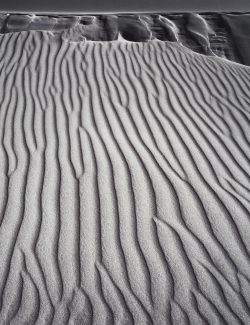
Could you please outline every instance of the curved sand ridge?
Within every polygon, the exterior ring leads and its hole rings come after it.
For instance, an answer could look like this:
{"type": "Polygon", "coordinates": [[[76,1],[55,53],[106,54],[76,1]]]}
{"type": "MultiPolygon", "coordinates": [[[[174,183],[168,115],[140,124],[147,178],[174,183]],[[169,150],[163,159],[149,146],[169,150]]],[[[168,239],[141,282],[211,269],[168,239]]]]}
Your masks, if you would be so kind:
{"type": "Polygon", "coordinates": [[[145,43],[113,42],[70,42],[47,32],[23,32],[1,35],[0,40],[0,133],[0,178],[0,248],[0,292],[0,324],[160,324],[248,324],[250,317],[250,221],[249,217],[250,157],[249,109],[250,99],[250,69],[218,58],[200,55],[171,42],[151,41],[145,43]]]}

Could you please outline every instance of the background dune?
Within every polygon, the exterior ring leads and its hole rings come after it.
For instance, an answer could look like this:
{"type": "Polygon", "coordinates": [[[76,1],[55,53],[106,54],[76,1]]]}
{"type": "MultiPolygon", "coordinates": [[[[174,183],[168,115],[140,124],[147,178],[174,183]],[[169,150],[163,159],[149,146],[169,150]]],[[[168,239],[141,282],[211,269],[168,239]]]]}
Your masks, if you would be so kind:
{"type": "Polygon", "coordinates": [[[73,28],[57,34],[50,31],[34,31],[12,32],[0,35],[0,187],[0,292],[0,324],[108,324],[177,324],[248,324],[250,317],[250,222],[249,215],[250,169],[249,96],[250,68],[218,57],[198,54],[176,42],[153,40],[145,42],[129,42],[121,35],[117,41],[85,41],[81,33],[73,28]]]}
{"type": "Polygon", "coordinates": [[[174,13],[172,14],[141,14],[83,15],[74,16],[66,15],[42,15],[0,14],[0,34],[32,30],[37,30],[50,31],[54,34],[61,34],[65,29],[64,36],[70,38],[75,37],[75,40],[80,41],[84,39],[91,41],[109,41],[125,39],[126,41],[141,42],[146,42],[150,40],[156,40],[176,42],[198,53],[210,56],[218,56],[239,63],[250,66],[250,38],[249,34],[250,26],[250,15],[246,13],[174,13]]]}

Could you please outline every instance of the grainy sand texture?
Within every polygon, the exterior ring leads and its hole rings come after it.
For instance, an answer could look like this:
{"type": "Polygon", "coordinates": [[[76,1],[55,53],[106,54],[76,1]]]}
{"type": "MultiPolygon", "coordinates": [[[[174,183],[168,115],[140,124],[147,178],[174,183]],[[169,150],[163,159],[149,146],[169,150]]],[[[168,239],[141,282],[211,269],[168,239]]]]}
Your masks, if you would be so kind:
{"type": "Polygon", "coordinates": [[[218,57],[198,54],[177,43],[166,41],[129,42],[120,37],[115,41],[86,41],[72,30],[56,35],[49,31],[23,31],[0,35],[0,300],[0,325],[25,325],[75,325],[148,324],[161,325],[250,324],[250,73],[250,68],[218,57]]]}

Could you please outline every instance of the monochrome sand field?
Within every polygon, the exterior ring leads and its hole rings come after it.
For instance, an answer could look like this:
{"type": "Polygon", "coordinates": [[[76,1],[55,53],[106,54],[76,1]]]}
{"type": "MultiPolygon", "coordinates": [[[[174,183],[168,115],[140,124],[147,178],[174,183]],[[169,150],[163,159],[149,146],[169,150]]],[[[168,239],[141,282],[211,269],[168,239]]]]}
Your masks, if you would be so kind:
{"type": "Polygon", "coordinates": [[[249,324],[250,320],[250,86],[250,68],[221,58],[198,54],[178,44],[166,41],[128,42],[121,38],[116,41],[82,41],[67,33],[55,35],[48,31],[25,31],[0,35],[0,325],[25,325],[41,324],[67,325],[154,324],[158,325],[249,324]]]}

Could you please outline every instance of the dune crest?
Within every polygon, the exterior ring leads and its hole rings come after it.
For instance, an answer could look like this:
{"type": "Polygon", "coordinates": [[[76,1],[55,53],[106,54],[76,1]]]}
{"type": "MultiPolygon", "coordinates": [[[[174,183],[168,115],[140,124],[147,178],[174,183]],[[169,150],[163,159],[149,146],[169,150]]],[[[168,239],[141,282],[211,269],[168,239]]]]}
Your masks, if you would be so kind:
{"type": "Polygon", "coordinates": [[[203,55],[221,57],[241,64],[250,66],[250,53],[249,46],[250,38],[249,34],[250,24],[250,13],[189,13],[157,14],[143,14],[120,14],[65,16],[61,15],[50,15],[0,14],[0,34],[33,30],[37,30],[49,31],[56,35],[62,33],[64,38],[68,37],[69,41],[82,41],[84,38],[87,41],[106,41],[125,40],[131,42],[147,42],[151,40],[155,40],[177,42],[183,46],[203,55]]]}
{"type": "MultiPolygon", "coordinates": [[[[97,324],[156,324],[161,325],[177,324],[248,324],[250,315],[250,221],[249,216],[250,170],[249,166],[250,152],[250,68],[218,58],[197,54],[177,43],[154,40],[147,42],[105,42],[65,41],[60,33],[56,36],[50,31],[25,31],[0,35],[0,180],[0,324],[97,324]]],[[[176,38],[177,30],[170,23],[163,21],[176,38]]],[[[208,36],[203,36],[202,45],[207,47],[208,36]]],[[[190,25],[189,33],[198,34],[197,30],[190,25]]]]}

